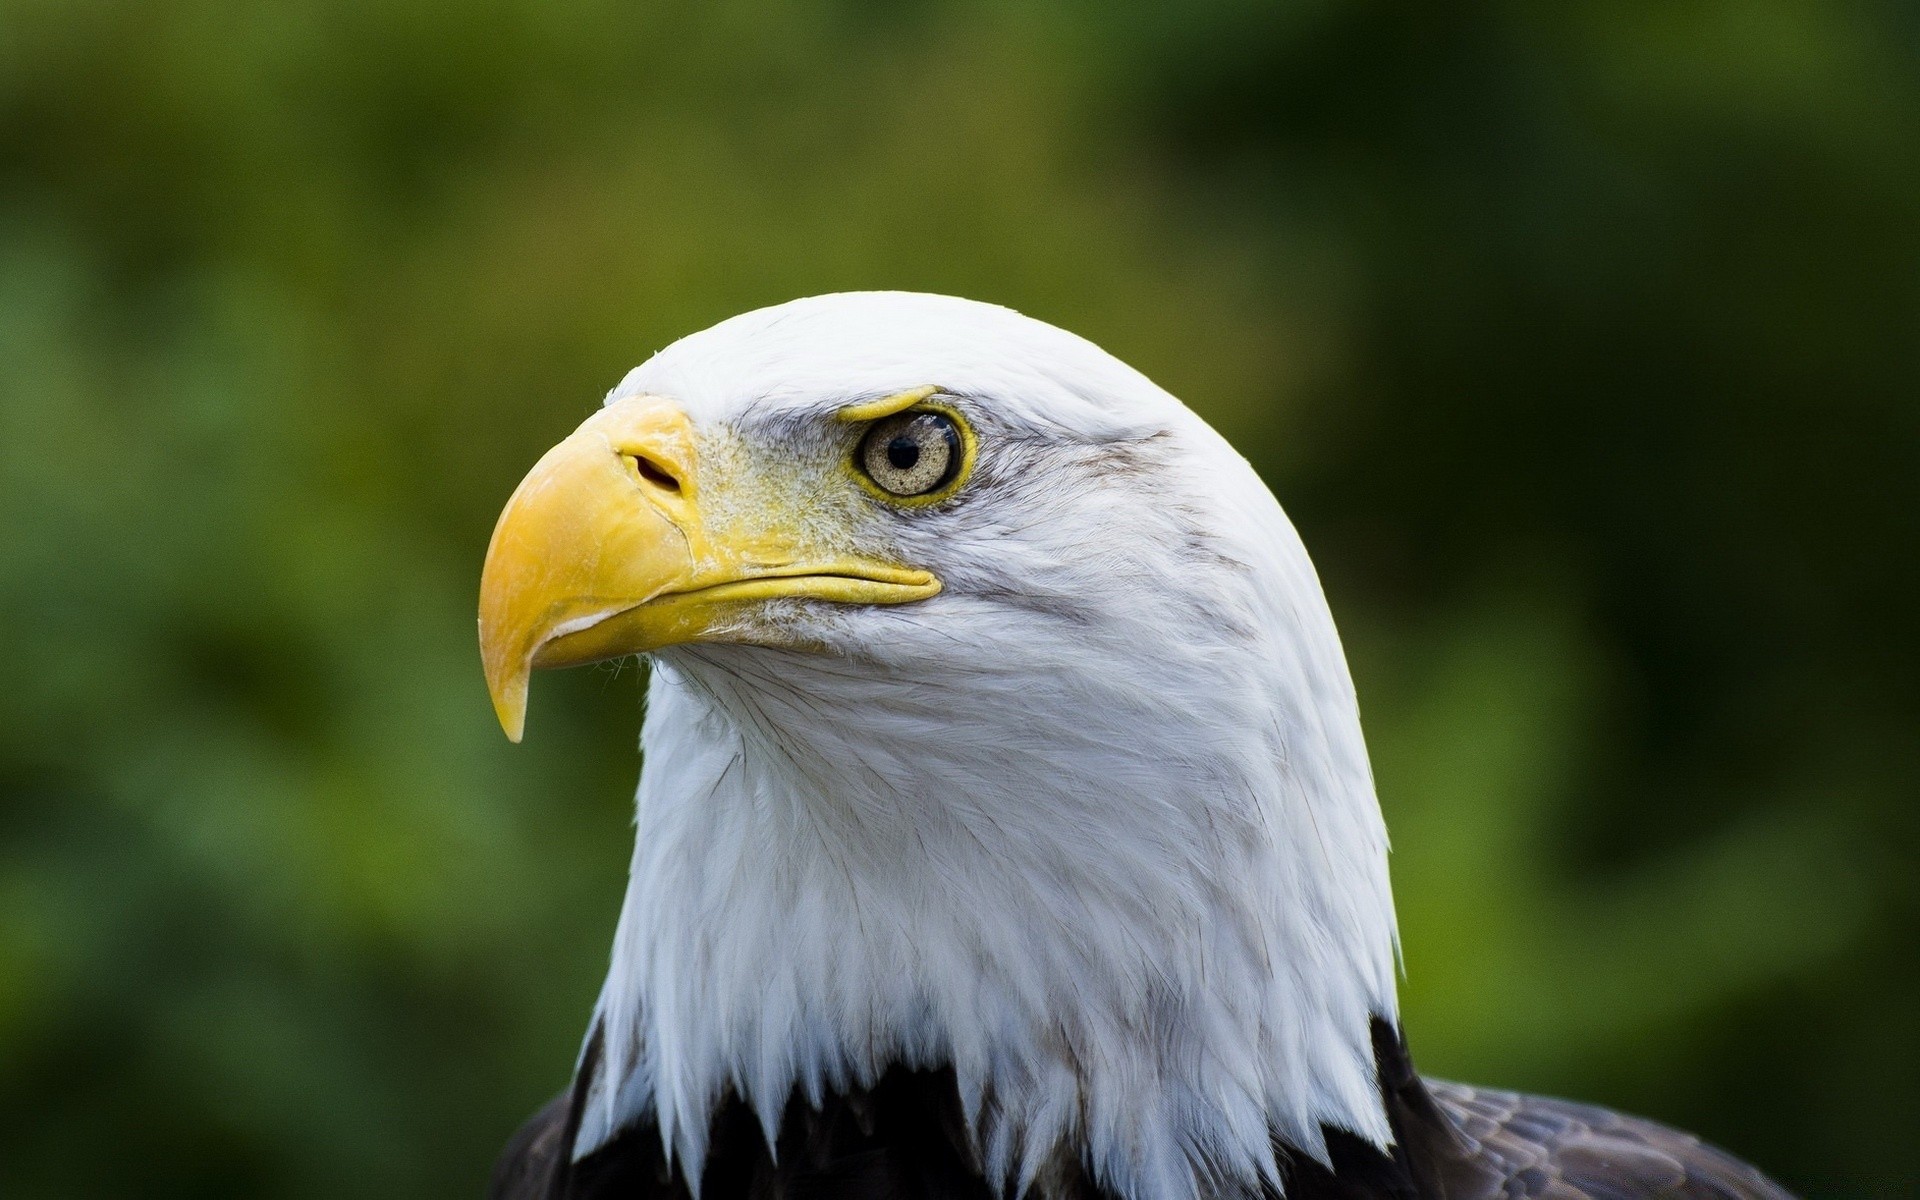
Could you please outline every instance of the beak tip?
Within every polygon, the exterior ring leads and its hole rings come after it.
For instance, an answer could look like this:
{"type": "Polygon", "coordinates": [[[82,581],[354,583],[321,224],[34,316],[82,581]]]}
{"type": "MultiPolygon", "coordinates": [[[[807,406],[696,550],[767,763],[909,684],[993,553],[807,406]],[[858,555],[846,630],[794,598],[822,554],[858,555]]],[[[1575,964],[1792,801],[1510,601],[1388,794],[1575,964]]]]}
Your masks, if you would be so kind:
{"type": "Polygon", "coordinates": [[[497,698],[495,705],[495,714],[507,739],[516,745],[522,742],[524,731],[526,706],[525,701],[525,690],[523,685],[516,703],[504,696],[497,698]]]}
{"type": "Polygon", "coordinates": [[[483,642],[483,655],[487,660],[487,683],[496,718],[509,741],[516,744],[522,742],[528,699],[530,666],[525,664],[514,666],[497,663],[491,655],[486,655],[483,642]]]}

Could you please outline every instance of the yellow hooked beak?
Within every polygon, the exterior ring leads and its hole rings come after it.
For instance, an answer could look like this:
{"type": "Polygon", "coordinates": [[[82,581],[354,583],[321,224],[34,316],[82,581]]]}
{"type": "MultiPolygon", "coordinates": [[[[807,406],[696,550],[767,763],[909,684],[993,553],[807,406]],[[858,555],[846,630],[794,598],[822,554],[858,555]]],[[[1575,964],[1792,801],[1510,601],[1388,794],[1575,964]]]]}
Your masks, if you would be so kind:
{"type": "MultiPolygon", "coordinates": [[[[497,717],[511,741],[522,737],[531,670],[583,664],[695,641],[754,640],[754,611],[773,598],[800,598],[851,604],[896,604],[927,598],[941,589],[929,572],[848,557],[809,555],[789,531],[804,527],[801,512],[760,510],[713,530],[702,520],[701,489],[724,489],[727,481],[702,478],[691,423],[677,407],[655,396],[625,398],[600,410],[540,460],[511,496],[494,529],[480,583],[479,630],[483,665],[497,717]]],[[[769,499],[762,508],[791,507],[769,499]]]]}

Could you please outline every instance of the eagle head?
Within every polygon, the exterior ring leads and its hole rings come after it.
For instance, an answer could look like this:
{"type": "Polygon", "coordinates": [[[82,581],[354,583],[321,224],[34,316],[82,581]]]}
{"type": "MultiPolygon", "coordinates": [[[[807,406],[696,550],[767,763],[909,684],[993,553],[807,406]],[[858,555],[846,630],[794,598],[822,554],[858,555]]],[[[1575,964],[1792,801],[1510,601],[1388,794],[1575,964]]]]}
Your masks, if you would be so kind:
{"type": "Polygon", "coordinates": [[[1394,930],[1382,831],[1347,669],[1311,564],[1279,506],[1246,461],[1177,399],[1088,341],[1001,307],[912,293],[819,296],[745,314],[673,344],[630,373],[523,481],[498,520],[483,573],[479,637],[496,710],[510,737],[521,736],[530,671],[642,653],[652,660],[632,878],[596,1020],[605,1040],[581,1149],[647,1114],[678,1153],[699,1162],[709,1114],[726,1092],[746,1098],[770,1129],[790,1097],[871,1081],[891,1064],[953,1067],[986,1164],[1010,1185],[1030,1181],[1068,1147],[1134,1195],[1195,1196],[1208,1178],[1275,1179],[1274,1142],[1319,1156],[1325,1127],[1387,1141],[1367,1026],[1394,1013],[1394,930]]]}

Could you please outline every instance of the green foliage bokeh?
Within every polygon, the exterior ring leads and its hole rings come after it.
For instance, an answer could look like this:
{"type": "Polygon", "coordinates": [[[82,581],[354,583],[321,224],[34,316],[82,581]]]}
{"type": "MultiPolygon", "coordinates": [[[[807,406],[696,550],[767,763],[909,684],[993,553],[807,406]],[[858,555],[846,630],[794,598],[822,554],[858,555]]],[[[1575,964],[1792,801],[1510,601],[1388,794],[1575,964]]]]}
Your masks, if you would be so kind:
{"type": "Polygon", "coordinates": [[[1916,933],[1920,667],[1914,654],[1920,474],[1920,19],[1892,0],[1399,5],[1376,0],[860,4],[581,0],[5,0],[0,6],[0,762],[0,1195],[471,1196],[512,1125],[564,1080],[601,972],[627,860],[639,671],[586,670],[539,679],[527,745],[510,748],[493,725],[472,645],[475,577],[494,514],[522,471],[649,351],[732,313],[810,292],[899,286],[993,299],[1089,335],[1187,399],[1252,457],[1303,529],[1349,643],[1395,847],[1411,1041],[1428,1071],[1608,1102],[1700,1130],[1813,1195],[1914,1195],[1916,933]]]}

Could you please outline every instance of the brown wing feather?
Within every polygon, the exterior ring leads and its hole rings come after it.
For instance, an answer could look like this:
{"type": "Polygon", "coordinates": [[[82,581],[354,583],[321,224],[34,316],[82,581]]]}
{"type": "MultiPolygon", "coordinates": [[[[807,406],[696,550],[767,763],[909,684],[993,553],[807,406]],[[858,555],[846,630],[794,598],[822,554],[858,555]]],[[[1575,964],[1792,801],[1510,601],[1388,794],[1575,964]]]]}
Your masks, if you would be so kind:
{"type": "Polygon", "coordinates": [[[1750,1166],[1688,1134],[1652,1122],[1587,1105],[1424,1079],[1416,1073],[1399,1029],[1377,1019],[1372,1032],[1381,1087],[1395,1135],[1394,1160],[1404,1164],[1418,1196],[1460,1200],[1792,1200],[1791,1195],[1750,1166]]]}
{"type": "Polygon", "coordinates": [[[545,1200],[560,1163],[561,1147],[565,1144],[564,1129],[567,1122],[569,1093],[561,1093],[525,1122],[509,1141],[497,1159],[488,1191],[489,1200],[545,1200]]]}
{"type": "Polygon", "coordinates": [[[1486,1169],[1488,1177],[1478,1191],[1457,1195],[1449,1191],[1449,1200],[1479,1197],[1524,1200],[1793,1200],[1790,1194],[1750,1166],[1691,1135],[1648,1121],[1588,1105],[1435,1081],[1427,1086],[1437,1105],[1456,1128],[1466,1154],[1486,1169]]]}

